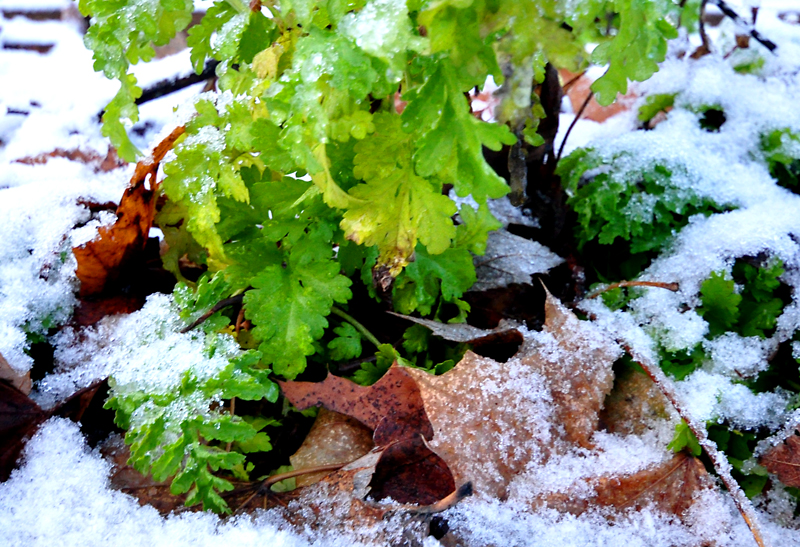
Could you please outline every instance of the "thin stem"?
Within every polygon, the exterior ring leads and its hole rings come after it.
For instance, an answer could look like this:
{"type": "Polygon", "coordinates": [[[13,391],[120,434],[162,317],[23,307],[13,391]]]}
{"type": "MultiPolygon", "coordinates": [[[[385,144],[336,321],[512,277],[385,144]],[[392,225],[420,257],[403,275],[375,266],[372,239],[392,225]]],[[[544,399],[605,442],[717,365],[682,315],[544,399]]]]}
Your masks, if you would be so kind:
{"type": "Polygon", "coordinates": [[[570,136],[571,132],[578,121],[587,107],[594,93],[590,90],[587,96],[575,117],[568,128],[563,140],[560,146],[556,159],[556,164],[561,159],[564,148],[569,136],[570,136]]]}
{"type": "Polygon", "coordinates": [[[677,283],[650,281],[620,281],[622,282],[613,283],[604,287],[598,288],[585,297],[591,299],[595,298],[601,294],[618,288],[633,287],[648,287],[661,288],[676,292],[680,289],[677,283]]]}
{"type": "Polygon", "coordinates": [[[309,474],[327,471],[333,471],[341,468],[347,463],[333,464],[303,469],[296,470],[271,476],[264,480],[257,490],[250,496],[234,511],[234,515],[239,514],[250,502],[254,498],[259,495],[266,495],[270,486],[283,480],[309,474]]]}
{"type": "Polygon", "coordinates": [[[336,306],[333,306],[331,311],[349,323],[371,343],[377,348],[381,343],[370,331],[354,318],[336,306]]]}

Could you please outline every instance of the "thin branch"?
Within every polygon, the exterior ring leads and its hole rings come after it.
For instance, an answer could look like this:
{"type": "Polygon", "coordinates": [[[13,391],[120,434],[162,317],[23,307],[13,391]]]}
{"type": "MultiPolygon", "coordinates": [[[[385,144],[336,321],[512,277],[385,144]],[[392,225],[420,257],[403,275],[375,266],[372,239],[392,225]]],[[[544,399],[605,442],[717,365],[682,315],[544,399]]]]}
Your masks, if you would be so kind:
{"type": "Polygon", "coordinates": [[[584,70],[572,78],[562,86],[562,91],[565,92],[577,82],[580,78],[584,76],[586,71],[584,70]]]}
{"type": "Polygon", "coordinates": [[[203,70],[200,74],[192,73],[186,76],[165,79],[144,88],[141,96],[135,100],[135,104],[140,105],[178,91],[195,84],[209,79],[214,77],[216,73],[216,69],[220,62],[212,59],[206,62],[203,70]]]}
{"type": "Polygon", "coordinates": [[[244,293],[240,293],[240,294],[221,300],[191,324],[180,331],[182,333],[186,333],[192,330],[204,322],[215,313],[229,306],[238,305],[243,302],[244,293]]]}
{"type": "Polygon", "coordinates": [[[590,90],[587,96],[575,117],[569,126],[560,146],[556,159],[556,164],[561,159],[566,142],[572,131],[575,126],[590,102],[594,92],[590,90]]]}
{"type": "Polygon", "coordinates": [[[613,283],[595,290],[590,293],[585,297],[588,299],[592,299],[604,293],[618,288],[633,287],[648,287],[661,288],[676,292],[679,290],[679,285],[676,283],[649,281],[620,281],[622,282],[613,283]]]}
{"type": "Polygon", "coordinates": [[[710,0],[714,2],[724,15],[730,18],[736,23],[747,29],[750,36],[760,43],[771,52],[774,54],[777,47],[775,43],[769,40],[762,35],[754,28],[752,24],[746,21],[723,0],[710,0]]]}
{"type": "Polygon", "coordinates": [[[303,469],[296,470],[271,476],[264,480],[255,492],[250,496],[234,511],[234,515],[240,514],[243,509],[258,495],[265,495],[269,493],[269,488],[274,484],[287,479],[309,474],[321,472],[337,470],[347,464],[344,463],[340,464],[332,464],[303,469]]]}
{"type": "Polygon", "coordinates": [[[401,512],[412,515],[430,515],[443,512],[453,507],[465,498],[474,494],[472,482],[466,482],[444,498],[430,505],[422,506],[411,504],[405,504],[391,509],[384,514],[384,518],[392,514],[401,512]]]}
{"type": "Polygon", "coordinates": [[[377,348],[381,343],[370,331],[354,318],[336,306],[332,306],[331,310],[333,314],[337,315],[349,323],[355,328],[371,343],[377,348]]]}

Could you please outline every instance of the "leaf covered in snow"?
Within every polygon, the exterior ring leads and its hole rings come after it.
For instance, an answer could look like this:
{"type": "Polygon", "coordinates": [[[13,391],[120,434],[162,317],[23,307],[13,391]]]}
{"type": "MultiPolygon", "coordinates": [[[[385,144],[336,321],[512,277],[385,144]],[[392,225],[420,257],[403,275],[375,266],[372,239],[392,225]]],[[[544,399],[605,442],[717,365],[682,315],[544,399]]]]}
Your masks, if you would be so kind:
{"type": "Polygon", "coordinates": [[[561,258],[539,243],[514,235],[504,229],[489,233],[485,255],[474,258],[478,280],[472,287],[470,291],[483,291],[495,288],[501,288],[513,283],[531,284],[531,275],[539,273],[544,273],[563,262],[561,258]]]}

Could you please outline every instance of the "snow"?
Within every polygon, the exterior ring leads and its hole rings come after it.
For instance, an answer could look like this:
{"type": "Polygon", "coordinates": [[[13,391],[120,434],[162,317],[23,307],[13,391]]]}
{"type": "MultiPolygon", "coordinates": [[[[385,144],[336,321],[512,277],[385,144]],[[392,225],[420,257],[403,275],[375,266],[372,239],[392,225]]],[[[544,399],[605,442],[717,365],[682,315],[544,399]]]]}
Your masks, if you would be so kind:
{"type": "MultiPolygon", "coordinates": [[[[754,45],[764,64],[755,74],[740,74],[716,54],[699,60],[671,57],[653,79],[636,87],[639,94],[678,93],[675,109],[650,132],[634,132],[635,108],[602,124],[579,120],[566,143],[565,154],[579,146],[593,146],[620,169],[634,171],[660,163],[672,167],[676,191],[691,191],[737,210],[708,217],[695,216],[641,278],[680,284],[679,292],[645,288],[628,312],[607,310],[599,299],[582,303],[596,325],[638,352],[641,359],[655,361],[655,342],[675,351],[702,344],[709,361],[674,387],[676,395],[695,421],[722,420],[742,429],[767,428],[778,436],[796,424],[799,414],[787,410],[791,394],[780,391],[755,395],[739,381],[763,371],[772,352],[800,327],[800,303],[786,307],[772,339],[745,338],[731,333],[708,341],[706,321],[691,309],[699,304],[699,285],[714,271],[730,272],[735,258],[765,253],[782,260],[787,271],[782,279],[796,294],[800,287],[800,197],[775,185],[762,158],[751,155],[765,132],[787,128],[800,132],[800,28],[774,15],[798,7],[794,0],[763,1],[756,29],[779,44],[776,56],[754,45]],[[727,120],[717,134],[698,127],[700,108],[722,107],[727,120]]],[[[0,52],[0,274],[0,354],[20,373],[31,368],[26,331],[47,335],[48,326],[66,322],[76,301],[75,261],[69,248],[92,239],[98,227],[114,221],[110,213],[91,214],[79,199],[101,203],[118,200],[132,169],[103,174],[76,162],[56,158],[43,165],[22,165],[13,160],[58,148],[92,150],[104,155],[108,147],[95,120],[119,86],[92,71],[91,54],[84,49],[77,23],[0,18],[0,42],[54,45],[47,54],[16,50],[0,52]]],[[[0,528],[7,546],[100,546],[124,539],[125,545],[236,545],[319,546],[359,545],[352,533],[291,532],[274,511],[225,520],[210,514],[183,513],[166,517],[109,487],[110,464],[87,446],[76,424],[52,418],[27,443],[21,465],[0,488],[0,528]]],[[[596,433],[594,450],[576,450],[531,463],[510,485],[507,501],[470,497],[447,513],[448,524],[472,545],[566,545],[665,545],[697,545],[699,539],[722,546],[752,545],[754,541],[728,495],[716,491],[705,492],[688,517],[691,528],[654,511],[626,512],[610,524],[606,514],[590,511],[580,516],[530,509],[531,500],[541,492],[568,491],[580,497],[585,477],[634,472],[664,461],[676,418],[652,424],[643,436],[596,433]]],[[[181,334],[171,296],[153,295],[138,313],[108,318],[89,329],[65,328],[51,340],[56,348],[56,370],[39,383],[33,397],[46,408],[97,379],[113,374],[118,390],[169,390],[190,370],[201,377],[220,369],[237,349],[226,337],[211,358],[198,334],[181,334]]],[[[340,25],[365,48],[379,56],[392,57],[405,37],[405,2],[373,0],[360,13],[346,17],[340,25]],[[374,20],[387,12],[398,16],[386,28],[374,29],[374,20]]],[[[761,527],[773,545],[800,545],[800,534],[787,493],[777,487],[758,503],[761,527]]],[[[490,259],[524,251],[528,269],[512,272],[510,280],[529,282],[531,273],[546,271],[563,260],[535,242],[513,242],[509,232],[498,232],[489,239],[490,259]]],[[[143,106],[136,144],[145,148],[170,128],[172,109],[198,94],[202,84],[143,106]]],[[[143,86],[191,70],[187,51],[132,69],[143,86]]],[[[0,0],[0,9],[62,9],[72,4],[65,0],[0,0]]],[[[733,24],[727,21],[711,31],[718,49],[732,43],[733,24]]],[[[507,201],[492,204],[508,223],[535,225],[535,221],[508,210],[507,201]]],[[[520,375],[518,399],[538,392],[520,375]]],[[[575,114],[563,114],[557,147],[575,114]]],[[[643,215],[651,204],[640,203],[629,214],[643,215]]],[[[697,39],[685,37],[684,50],[691,51],[697,39]]],[[[210,141],[221,138],[212,132],[194,137],[210,141]]],[[[240,31],[238,18],[230,23],[232,35],[240,31]]],[[[425,547],[440,545],[432,538],[426,538],[425,547]]],[[[746,61],[746,52],[730,57],[746,61]]]]}

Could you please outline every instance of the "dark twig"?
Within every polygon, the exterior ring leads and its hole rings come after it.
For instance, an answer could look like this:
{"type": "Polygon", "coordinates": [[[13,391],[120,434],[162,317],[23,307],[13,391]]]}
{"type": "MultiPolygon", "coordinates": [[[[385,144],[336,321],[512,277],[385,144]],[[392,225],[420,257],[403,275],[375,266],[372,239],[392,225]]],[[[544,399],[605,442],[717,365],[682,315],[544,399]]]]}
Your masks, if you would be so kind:
{"type": "Polygon", "coordinates": [[[321,472],[337,470],[347,464],[332,464],[328,465],[296,470],[271,476],[264,480],[255,492],[250,496],[234,511],[234,515],[240,514],[247,505],[258,495],[265,495],[269,493],[269,488],[274,484],[283,480],[309,474],[321,472]]]}
{"type": "Polygon", "coordinates": [[[670,282],[644,281],[620,281],[622,282],[613,283],[595,290],[590,293],[586,296],[587,299],[591,299],[595,298],[601,294],[618,288],[633,287],[648,287],[661,288],[676,292],[680,289],[678,283],[670,282]]]}
{"type": "Polygon", "coordinates": [[[760,43],[771,52],[774,53],[777,48],[777,45],[763,36],[754,28],[752,24],[746,21],[723,0],[710,0],[721,10],[723,14],[731,19],[736,23],[747,29],[751,37],[760,43]]]}
{"type": "Polygon", "coordinates": [[[561,159],[564,148],[568,138],[572,131],[575,126],[590,102],[593,95],[593,91],[591,89],[575,117],[568,128],[563,140],[560,146],[556,159],[556,164],[561,159]]]}
{"type": "Polygon", "coordinates": [[[215,313],[229,306],[241,305],[244,297],[244,293],[240,294],[221,300],[191,324],[180,331],[182,333],[186,333],[192,330],[204,322],[215,313]]]}
{"type": "Polygon", "coordinates": [[[186,76],[165,79],[145,88],[139,98],[135,100],[136,105],[140,105],[180,90],[195,84],[209,79],[215,76],[219,61],[214,60],[210,60],[206,62],[203,70],[200,74],[192,73],[186,76]]]}

